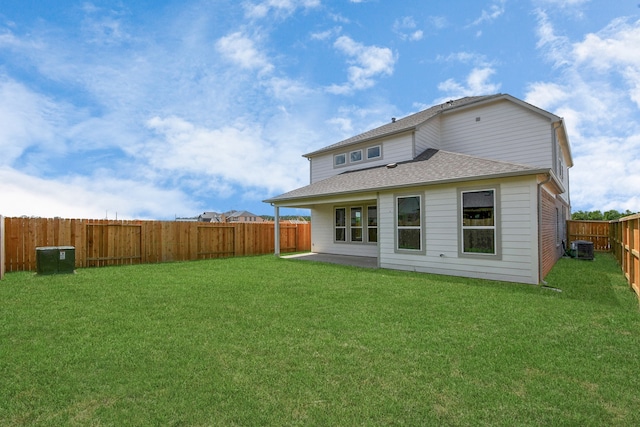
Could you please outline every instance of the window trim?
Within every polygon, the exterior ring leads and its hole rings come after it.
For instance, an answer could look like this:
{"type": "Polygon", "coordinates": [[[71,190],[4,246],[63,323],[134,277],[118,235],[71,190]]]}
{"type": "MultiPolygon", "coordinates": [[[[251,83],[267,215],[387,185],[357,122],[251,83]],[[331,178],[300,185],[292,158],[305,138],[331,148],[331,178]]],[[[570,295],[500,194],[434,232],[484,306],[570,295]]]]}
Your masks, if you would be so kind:
{"type": "Polygon", "coordinates": [[[349,152],[349,163],[351,164],[355,163],[359,163],[363,162],[364,158],[363,157],[363,150],[361,149],[357,149],[359,150],[354,150],[349,152]],[[352,157],[354,153],[359,153],[360,159],[358,160],[353,160],[353,157],[352,157]]]}
{"type": "Polygon", "coordinates": [[[378,229],[378,222],[377,211],[378,205],[375,203],[364,203],[359,205],[333,205],[333,212],[332,226],[333,234],[333,242],[336,244],[357,244],[355,245],[366,244],[377,245],[378,241],[373,242],[369,240],[369,229],[373,228],[378,229]],[[351,224],[351,213],[353,209],[359,209],[361,213],[361,227],[353,226],[351,224]],[[336,212],[339,210],[344,210],[345,224],[344,226],[340,226],[336,225],[336,212]],[[374,207],[376,208],[376,226],[369,226],[369,208],[374,207]],[[359,227],[361,229],[362,240],[352,240],[353,235],[352,230],[359,227]],[[336,229],[344,229],[345,240],[336,240],[336,229]]]}
{"type": "Polygon", "coordinates": [[[348,208],[343,206],[335,206],[333,209],[333,240],[334,243],[348,243],[349,241],[347,240],[348,236],[348,229],[347,214],[348,208]],[[344,226],[338,226],[336,220],[337,210],[344,210],[344,226]],[[337,240],[337,229],[344,229],[344,240],[337,240]]]}
{"type": "Polygon", "coordinates": [[[366,213],[367,211],[366,220],[366,227],[365,225],[366,233],[366,243],[371,244],[377,244],[379,239],[378,230],[379,230],[378,225],[378,204],[372,205],[366,205],[366,213]],[[371,208],[375,208],[376,215],[375,218],[375,225],[370,225],[370,221],[369,210],[371,208]],[[369,234],[372,229],[376,229],[376,240],[372,242],[369,238],[370,234],[369,234]]]}
{"type": "Polygon", "coordinates": [[[364,210],[362,206],[349,206],[349,243],[365,243],[364,232],[365,227],[364,226],[364,210]],[[353,222],[353,214],[354,210],[360,210],[360,226],[354,226],[352,222],[353,222]],[[353,229],[360,229],[360,240],[354,240],[353,229]]]}
{"type": "Polygon", "coordinates": [[[394,194],[394,252],[403,254],[422,255],[426,255],[425,227],[424,193],[408,193],[404,194],[394,194]],[[418,197],[419,201],[418,200],[420,211],[419,215],[420,221],[420,226],[398,226],[398,200],[402,198],[409,198],[411,197],[418,197]],[[400,229],[418,229],[420,233],[419,239],[420,245],[420,249],[415,249],[399,248],[399,244],[398,233],[400,229]]]}
{"type": "Polygon", "coordinates": [[[382,157],[382,146],[380,145],[374,145],[376,146],[371,146],[366,148],[366,160],[372,160],[381,159],[382,157]],[[374,148],[378,148],[378,155],[376,156],[370,156],[369,154],[369,150],[374,148]]]}
{"type": "Polygon", "coordinates": [[[458,254],[459,258],[489,259],[498,260],[502,260],[501,233],[500,185],[496,185],[484,186],[465,187],[457,189],[457,204],[458,254]],[[464,209],[463,202],[463,194],[483,191],[493,191],[494,197],[494,204],[493,208],[494,220],[494,225],[491,227],[484,227],[481,229],[494,229],[494,253],[464,252],[464,229],[479,229],[478,227],[464,226],[462,217],[464,209]]]}
{"type": "Polygon", "coordinates": [[[350,165],[355,165],[368,162],[377,161],[381,160],[383,157],[382,148],[382,144],[377,144],[379,145],[370,146],[352,150],[347,152],[342,152],[337,154],[333,154],[333,168],[341,168],[346,167],[350,165]],[[368,151],[375,148],[379,149],[378,150],[378,156],[370,156],[368,151]],[[360,159],[358,160],[353,160],[351,156],[355,153],[359,153],[360,159]],[[337,163],[340,158],[342,161],[341,163],[337,163]]]}

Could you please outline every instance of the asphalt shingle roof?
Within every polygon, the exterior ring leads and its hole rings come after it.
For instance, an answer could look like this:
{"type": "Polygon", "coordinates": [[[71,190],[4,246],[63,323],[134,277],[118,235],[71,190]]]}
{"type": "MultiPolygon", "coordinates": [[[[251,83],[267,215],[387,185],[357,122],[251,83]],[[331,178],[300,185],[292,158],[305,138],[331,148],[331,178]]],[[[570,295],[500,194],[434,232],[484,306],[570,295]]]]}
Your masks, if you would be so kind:
{"type": "Polygon", "coordinates": [[[480,158],[468,155],[433,149],[428,149],[413,160],[397,163],[395,167],[382,166],[371,168],[345,172],[283,194],[264,201],[267,202],[276,202],[352,193],[425,185],[474,179],[482,179],[533,174],[545,172],[549,170],[519,164],[480,158]]]}

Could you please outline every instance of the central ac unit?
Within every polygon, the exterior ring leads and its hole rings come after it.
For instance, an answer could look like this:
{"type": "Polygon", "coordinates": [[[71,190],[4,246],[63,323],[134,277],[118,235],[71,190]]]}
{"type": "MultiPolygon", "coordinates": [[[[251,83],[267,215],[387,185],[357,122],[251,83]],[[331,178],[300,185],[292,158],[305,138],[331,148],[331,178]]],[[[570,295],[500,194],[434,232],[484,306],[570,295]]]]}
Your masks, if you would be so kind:
{"type": "Polygon", "coordinates": [[[577,259],[590,260],[594,260],[594,255],[593,242],[581,240],[576,240],[571,243],[571,247],[572,255],[577,259]]]}

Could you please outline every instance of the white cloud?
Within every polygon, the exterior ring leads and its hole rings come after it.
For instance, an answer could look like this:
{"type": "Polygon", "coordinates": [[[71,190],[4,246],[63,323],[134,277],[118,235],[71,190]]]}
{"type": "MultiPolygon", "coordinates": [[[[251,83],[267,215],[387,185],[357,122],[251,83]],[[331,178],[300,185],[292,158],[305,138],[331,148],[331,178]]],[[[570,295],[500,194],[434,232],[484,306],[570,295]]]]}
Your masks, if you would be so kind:
{"type": "Polygon", "coordinates": [[[606,211],[610,209],[640,211],[640,199],[637,194],[640,183],[640,124],[637,120],[639,114],[640,60],[636,53],[640,40],[640,21],[630,22],[625,19],[616,19],[599,32],[587,34],[582,41],[572,43],[567,37],[556,36],[554,27],[546,14],[539,11],[538,47],[553,64],[561,70],[561,78],[555,82],[537,82],[529,85],[525,99],[564,118],[573,152],[574,166],[571,172],[573,209],[606,211]]]}
{"type": "Polygon", "coordinates": [[[565,87],[556,83],[535,82],[537,83],[530,84],[527,90],[527,95],[525,101],[544,109],[549,110],[568,99],[570,95],[565,87]]]}
{"type": "Polygon", "coordinates": [[[273,66],[270,62],[266,55],[261,52],[257,49],[253,40],[245,35],[241,32],[235,32],[219,39],[216,43],[217,50],[224,56],[234,63],[245,69],[256,69],[263,73],[267,73],[273,70],[273,66]]]}
{"type": "Polygon", "coordinates": [[[417,25],[413,17],[408,16],[401,19],[397,19],[393,25],[393,30],[402,40],[417,41],[421,40],[424,35],[424,31],[417,29],[417,25]]]}
{"type": "MultiPolygon", "coordinates": [[[[287,162],[299,158],[301,153],[279,152],[273,144],[263,138],[263,129],[257,126],[238,123],[217,129],[210,129],[196,125],[181,118],[173,116],[164,118],[154,117],[148,121],[147,126],[156,133],[158,138],[150,142],[139,155],[147,157],[150,165],[156,169],[180,176],[191,174],[240,185],[244,187],[261,187],[272,191],[276,189],[290,189],[301,184],[300,177],[290,174],[286,166],[287,162]],[[243,165],[239,171],[238,165],[243,165]]],[[[212,191],[217,191],[214,185],[212,191]]]]}
{"type": "Polygon", "coordinates": [[[85,3],[81,9],[85,12],[85,16],[82,22],[82,29],[83,37],[87,42],[96,44],[113,45],[122,43],[130,40],[131,36],[126,29],[126,24],[122,18],[130,13],[126,10],[120,10],[113,7],[107,11],[92,4],[85,3]]]}
{"type": "Polygon", "coordinates": [[[536,30],[538,38],[537,47],[538,49],[542,49],[547,58],[553,62],[556,67],[568,64],[569,61],[568,56],[570,48],[570,44],[568,38],[563,36],[559,36],[555,34],[555,30],[545,11],[539,9],[535,11],[538,18],[538,26],[536,30]]]}
{"type": "Polygon", "coordinates": [[[489,81],[491,77],[496,71],[491,67],[473,68],[466,78],[464,83],[460,83],[454,79],[449,79],[438,84],[438,89],[446,94],[444,98],[448,99],[468,96],[494,94],[500,91],[500,83],[492,83],[489,81]]]}
{"type": "Polygon", "coordinates": [[[197,212],[200,207],[179,190],[158,188],[152,184],[135,180],[124,180],[111,177],[109,171],[99,171],[92,176],[70,176],[62,178],[50,179],[41,178],[19,172],[7,167],[0,167],[0,193],[2,197],[0,204],[0,214],[7,216],[28,216],[78,218],[112,218],[130,219],[135,218],[148,219],[168,218],[172,213],[187,212],[197,212]]]}
{"type": "Polygon", "coordinates": [[[538,2],[551,5],[555,7],[572,6],[576,6],[584,4],[589,2],[593,0],[537,0],[538,2]]]}
{"type": "Polygon", "coordinates": [[[46,147],[51,150],[59,150],[65,148],[61,145],[55,143],[56,127],[54,116],[55,105],[50,99],[33,92],[21,84],[0,75],[0,153],[0,165],[10,165],[28,149],[37,144],[46,147]]]}
{"type": "Polygon", "coordinates": [[[325,40],[331,38],[334,34],[334,30],[325,30],[327,31],[317,32],[311,33],[310,38],[316,40],[325,40]]]}
{"type": "Polygon", "coordinates": [[[621,77],[629,89],[628,96],[640,108],[640,56],[637,51],[640,44],[640,20],[632,23],[624,19],[618,19],[609,24],[605,29],[597,34],[588,34],[583,41],[573,45],[574,67],[592,68],[594,72],[601,74],[606,73],[615,73],[621,77]]]}
{"type": "Polygon", "coordinates": [[[489,10],[482,10],[481,15],[469,26],[476,26],[486,22],[490,23],[500,17],[505,11],[505,6],[506,0],[496,0],[489,8],[489,10]]]}
{"type": "Polygon", "coordinates": [[[276,99],[295,103],[307,97],[316,95],[317,91],[301,82],[293,79],[275,77],[265,82],[265,85],[272,96],[276,99]]]}
{"type": "Polygon", "coordinates": [[[449,23],[446,17],[442,16],[432,16],[428,17],[427,22],[430,26],[437,30],[443,29],[449,26],[449,23]]]}
{"type": "Polygon", "coordinates": [[[340,36],[333,45],[340,52],[350,58],[347,62],[351,64],[348,69],[348,83],[340,85],[333,85],[327,88],[330,93],[339,94],[347,94],[357,90],[366,89],[375,85],[374,77],[386,75],[388,76],[393,74],[396,56],[391,49],[374,46],[366,46],[353,40],[347,36],[340,36]]]}
{"type": "Polygon", "coordinates": [[[571,181],[580,185],[573,184],[571,198],[574,205],[586,207],[581,210],[599,210],[603,211],[614,209],[621,211],[630,210],[634,212],[640,211],[640,199],[638,191],[640,187],[640,144],[640,134],[625,138],[613,137],[606,135],[601,135],[579,141],[584,146],[579,155],[576,156],[575,165],[571,170],[571,181]]]}
{"type": "Polygon", "coordinates": [[[446,56],[440,55],[439,54],[436,58],[437,61],[446,62],[458,62],[466,64],[472,64],[478,67],[490,67],[494,65],[492,62],[487,59],[485,55],[471,52],[461,51],[463,52],[453,52],[446,56]]]}
{"type": "Polygon", "coordinates": [[[272,12],[279,17],[286,17],[292,14],[299,8],[310,9],[319,7],[321,4],[321,0],[265,0],[257,3],[247,2],[243,3],[245,13],[248,18],[257,19],[265,18],[268,14],[272,12]]]}

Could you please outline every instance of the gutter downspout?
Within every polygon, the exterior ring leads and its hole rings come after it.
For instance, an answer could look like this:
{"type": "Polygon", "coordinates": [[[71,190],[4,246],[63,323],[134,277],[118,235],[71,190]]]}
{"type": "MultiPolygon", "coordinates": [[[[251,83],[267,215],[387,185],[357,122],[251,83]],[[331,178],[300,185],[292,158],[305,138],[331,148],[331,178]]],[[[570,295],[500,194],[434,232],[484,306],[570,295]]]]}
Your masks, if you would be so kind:
{"type": "Polygon", "coordinates": [[[538,267],[539,283],[546,285],[548,284],[543,279],[543,263],[542,230],[542,186],[546,184],[551,181],[552,177],[549,172],[546,179],[542,182],[537,185],[538,195],[537,193],[538,201],[538,241],[538,267]]]}

